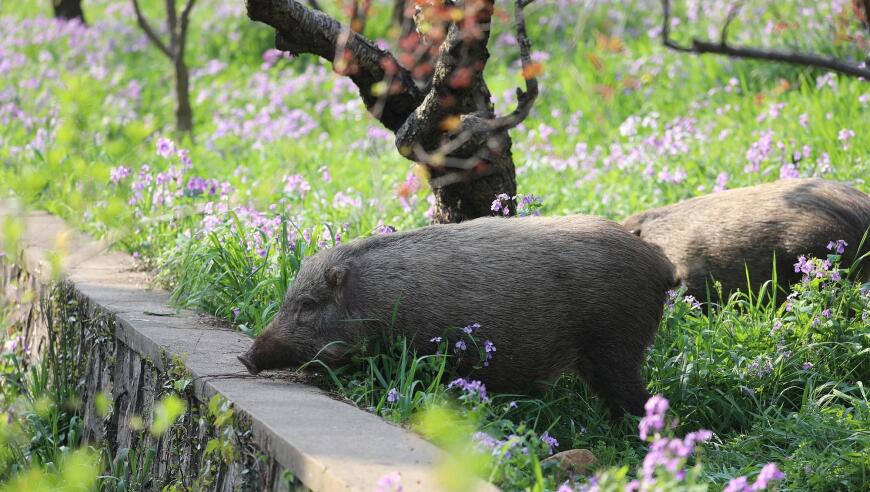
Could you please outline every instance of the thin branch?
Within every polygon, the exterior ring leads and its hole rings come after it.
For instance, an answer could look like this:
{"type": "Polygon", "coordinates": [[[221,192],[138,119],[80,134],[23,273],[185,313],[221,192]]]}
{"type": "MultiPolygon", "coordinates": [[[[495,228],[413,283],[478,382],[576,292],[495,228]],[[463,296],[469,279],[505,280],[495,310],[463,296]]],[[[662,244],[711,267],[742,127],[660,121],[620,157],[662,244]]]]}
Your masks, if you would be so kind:
{"type": "Polygon", "coordinates": [[[738,47],[729,45],[722,41],[715,43],[693,39],[691,46],[682,46],[672,41],[669,36],[670,14],[670,0],[662,0],[664,16],[662,30],[662,40],[664,45],[677,51],[698,54],[719,54],[734,58],[753,59],[780,62],[803,66],[807,66],[826,69],[848,75],[870,80],[870,68],[838,59],[825,57],[814,54],[787,52],[746,47],[738,47]]]}
{"type": "Polygon", "coordinates": [[[173,58],[177,56],[179,45],[178,21],[177,17],[176,4],[175,0],[165,0],[167,20],[167,28],[170,38],[169,47],[173,54],[173,58]]]}
{"type": "Polygon", "coordinates": [[[190,14],[197,0],[188,0],[182,12],[180,20],[179,46],[177,52],[178,52],[178,56],[183,57],[185,51],[190,14]]]}
{"type": "Polygon", "coordinates": [[[162,52],[171,59],[173,59],[173,53],[163,42],[155,32],[144,16],[139,5],[138,0],[133,0],[134,11],[137,19],[138,24],[152,43],[162,52]]]}
{"type": "Polygon", "coordinates": [[[733,4],[729,10],[729,12],[725,22],[722,28],[720,36],[720,43],[724,46],[727,42],[728,31],[732,23],[739,13],[739,12],[743,5],[743,1],[738,1],[733,4]]]}
{"type": "Polygon", "coordinates": [[[518,88],[517,92],[518,100],[517,108],[510,114],[493,120],[491,125],[494,131],[514,128],[527,118],[539,93],[538,81],[535,75],[535,68],[532,64],[530,56],[531,42],[528,36],[526,28],[523,9],[536,0],[517,0],[515,11],[515,26],[520,54],[523,78],[525,79],[526,88],[525,92],[518,88]]]}

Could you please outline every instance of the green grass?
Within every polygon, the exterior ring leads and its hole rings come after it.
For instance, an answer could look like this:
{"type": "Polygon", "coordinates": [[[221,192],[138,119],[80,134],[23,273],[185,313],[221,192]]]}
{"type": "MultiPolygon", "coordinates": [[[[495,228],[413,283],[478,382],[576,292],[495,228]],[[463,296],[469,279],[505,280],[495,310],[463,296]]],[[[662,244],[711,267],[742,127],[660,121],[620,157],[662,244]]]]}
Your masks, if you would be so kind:
{"type": "MultiPolygon", "coordinates": [[[[382,223],[403,230],[425,225],[428,191],[424,185],[401,202],[398,190],[409,179],[411,168],[365,112],[353,86],[307,55],[263,69],[262,53],[273,45],[273,32],[244,18],[242,2],[205,1],[195,9],[187,59],[193,71],[195,140],[174,136],[170,63],[145,42],[122,3],[94,0],[85,3],[91,34],[79,40],[47,24],[26,25],[47,11],[47,5],[17,2],[0,4],[0,64],[10,62],[0,81],[0,190],[30,207],[46,209],[140,257],[178,304],[212,312],[253,336],[269,322],[304,258],[336,242],[369,235],[382,223]],[[150,165],[151,180],[174,167],[181,179],[165,186],[172,202],[155,201],[161,186],[135,187],[142,164],[150,165]],[[155,155],[157,138],[170,137],[191,156],[193,167],[182,170],[179,158],[155,155]],[[186,191],[193,176],[228,184],[226,195],[186,191]],[[311,190],[285,190],[285,176],[303,175],[311,190]],[[115,185],[109,177],[121,165],[133,173],[115,185]]],[[[543,215],[586,213],[619,219],[638,211],[712,191],[723,172],[729,188],[776,180],[783,165],[794,163],[802,176],[818,175],[847,182],[868,193],[870,88],[865,81],[837,76],[824,85],[824,73],[775,64],[669,53],[647,34],[660,23],[658,1],[627,0],[618,3],[594,2],[588,7],[538,3],[527,9],[533,48],[547,54],[541,95],[529,119],[512,133],[520,193],[541,195],[543,215]],[[769,131],[772,142],[757,171],[747,172],[747,152],[769,131]],[[845,128],[857,133],[845,143],[838,138],[845,128]],[[682,172],[680,181],[659,178],[682,172]]],[[[716,433],[699,458],[704,465],[696,480],[722,485],[736,475],[756,473],[762,464],[776,461],[786,473],[785,490],[859,490],[870,485],[870,413],[865,383],[870,381],[867,295],[857,283],[802,287],[788,312],[783,291],[775,303],[768,295],[736,296],[705,313],[679,300],[667,314],[644,369],[652,391],[669,398],[679,435],[704,427],[716,433]]],[[[486,469],[505,488],[556,487],[547,465],[544,480],[536,476],[536,436],[546,431],[560,441],[559,449],[592,448],[604,467],[625,464],[632,474],[648,450],[633,421],[611,423],[598,399],[577,379],[566,375],[544,394],[527,397],[494,395],[492,402],[464,401],[444,385],[454,378],[447,357],[418,357],[399,340],[385,347],[373,347],[322,383],[361,406],[397,422],[412,423],[423,407],[450,401],[462,418],[501,439],[514,434],[534,452],[486,469]],[[400,395],[395,403],[386,400],[393,387],[400,395]]],[[[734,42],[794,46],[843,57],[861,57],[861,48],[836,33],[855,36],[861,28],[846,10],[835,15],[827,3],[752,1],[732,28],[734,42]],[[765,29],[779,22],[787,27],[775,34],[765,29]]],[[[513,109],[504,96],[521,83],[515,48],[497,40],[510,24],[497,18],[486,77],[500,112],[513,109]]],[[[720,20],[728,5],[706,5],[699,19],[681,2],[675,37],[703,36],[720,20]]],[[[368,36],[394,39],[383,7],[366,27],[368,36]]],[[[160,25],[159,4],[148,13],[160,25]]]]}

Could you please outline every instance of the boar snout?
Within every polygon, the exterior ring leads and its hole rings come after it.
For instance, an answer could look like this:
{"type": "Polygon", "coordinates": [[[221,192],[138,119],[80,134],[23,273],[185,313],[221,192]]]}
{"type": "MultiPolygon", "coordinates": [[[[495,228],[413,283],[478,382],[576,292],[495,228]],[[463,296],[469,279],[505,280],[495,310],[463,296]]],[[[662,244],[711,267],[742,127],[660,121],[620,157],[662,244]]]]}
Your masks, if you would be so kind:
{"type": "Polygon", "coordinates": [[[243,364],[251,375],[256,375],[261,371],[256,366],[251,359],[250,351],[249,351],[236,357],[243,363],[243,364]]]}

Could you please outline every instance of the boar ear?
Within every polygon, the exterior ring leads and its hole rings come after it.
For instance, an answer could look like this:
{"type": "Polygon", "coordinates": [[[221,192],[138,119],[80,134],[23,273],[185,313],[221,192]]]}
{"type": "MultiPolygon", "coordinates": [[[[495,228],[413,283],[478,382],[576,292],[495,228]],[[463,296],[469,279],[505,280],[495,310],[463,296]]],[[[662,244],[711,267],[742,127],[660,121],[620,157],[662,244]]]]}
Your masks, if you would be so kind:
{"type": "Polygon", "coordinates": [[[346,276],[347,269],[343,266],[335,265],[328,268],[325,273],[325,279],[327,284],[331,289],[336,290],[343,286],[346,276]]]}

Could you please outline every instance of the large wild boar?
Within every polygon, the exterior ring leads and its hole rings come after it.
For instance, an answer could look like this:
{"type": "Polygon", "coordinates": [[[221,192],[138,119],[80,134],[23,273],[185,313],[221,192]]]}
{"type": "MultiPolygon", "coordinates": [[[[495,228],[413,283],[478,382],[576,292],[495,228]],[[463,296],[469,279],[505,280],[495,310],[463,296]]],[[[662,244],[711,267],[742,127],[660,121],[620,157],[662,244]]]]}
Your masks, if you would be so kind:
{"type": "Polygon", "coordinates": [[[485,218],[457,224],[440,225],[359,240],[320,252],[305,260],[275,319],[240,359],[253,375],[264,369],[298,366],[316,357],[329,365],[339,365],[347,358],[346,344],[353,345],[364,337],[375,339],[391,329],[408,336],[419,353],[432,353],[436,348],[432,338],[444,335],[447,328],[480,323],[474,339],[492,341],[497,351],[488,367],[470,371],[492,391],[524,391],[569,371],[578,372],[606,401],[614,415],[642,413],[647,394],[640,372],[646,349],[658,328],[667,291],[673,284],[673,267],[663,255],[613,222],[594,217],[576,216],[559,218],[532,217],[517,219],[485,218]]]}
{"type": "MultiPolygon", "coordinates": [[[[708,284],[713,301],[719,300],[712,288],[711,277],[721,282],[724,294],[747,288],[746,268],[748,269],[751,287],[755,293],[765,281],[772,280],[774,253],[778,283],[786,284],[800,281],[802,274],[795,271],[794,264],[800,255],[826,258],[829,253],[827,246],[831,241],[844,240],[848,245],[843,255],[843,264],[849,266],[860,255],[858,249],[863,235],[870,225],[870,197],[846,184],[813,178],[809,179],[790,179],[749,187],[730,190],[694,198],[672,205],[647,211],[627,218],[623,223],[626,228],[646,241],[660,248],[676,267],[677,280],[687,286],[688,293],[701,300],[707,299],[708,284]]],[[[868,251],[866,242],[861,253],[868,251]]]]}

